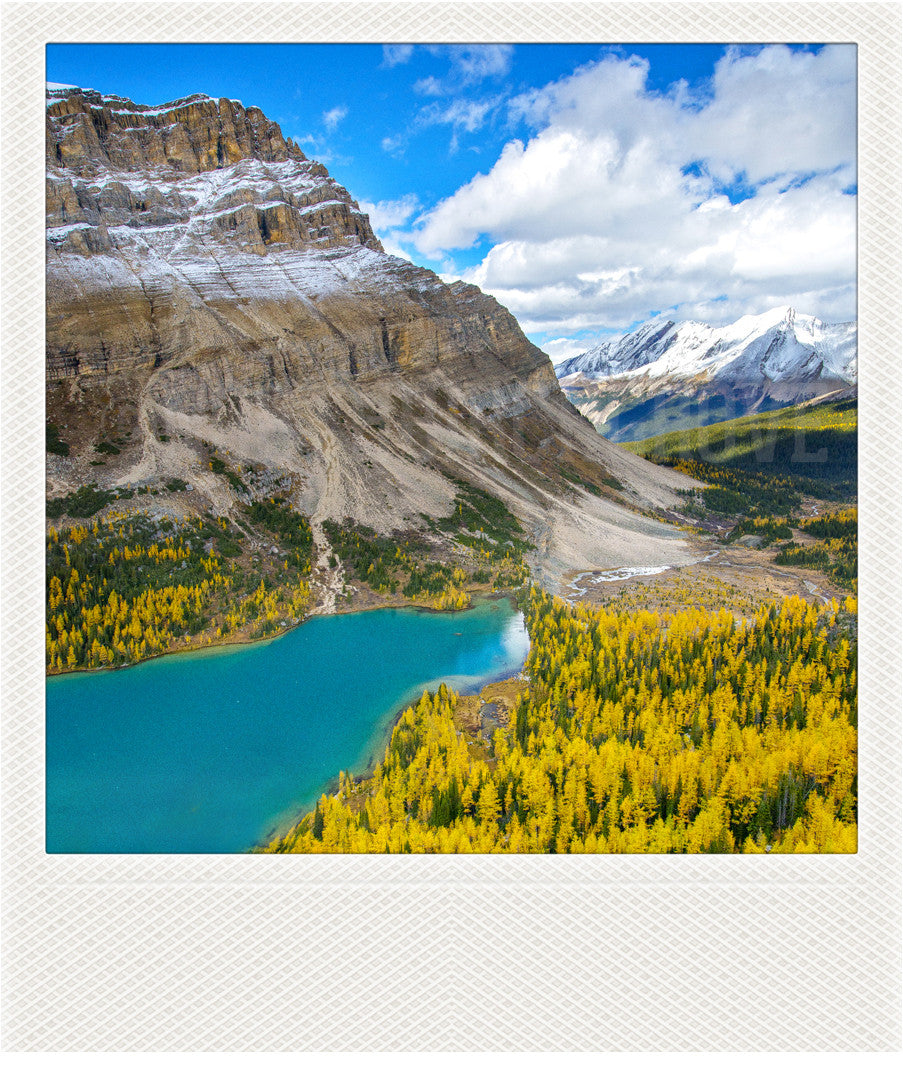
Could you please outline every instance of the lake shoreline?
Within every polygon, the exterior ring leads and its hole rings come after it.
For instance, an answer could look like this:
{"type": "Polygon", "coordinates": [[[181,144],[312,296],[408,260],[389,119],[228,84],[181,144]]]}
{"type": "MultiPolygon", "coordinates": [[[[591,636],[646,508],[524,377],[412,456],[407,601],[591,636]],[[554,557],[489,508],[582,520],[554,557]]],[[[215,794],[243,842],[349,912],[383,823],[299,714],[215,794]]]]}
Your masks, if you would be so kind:
{"type": "MultiPolygon", "coordinates": [[[[243,852],[249,854],[270,853],[267,849],[275,840],[286,837],[299,829],[303,821],[314,812],[322,795],[334,795],[338,792],[339,774],[336,774],[326,782],[320,796],[311,804],[307,804],[300,813],[294,815],[292,820],[286,822],[287,827],[274,827],[257,843],[243,852]]],[[[423,693],[414,700],[406,699],[393,715],[385,729],[381,746],[384,754],[393,733],[406,711],[417,704],[423,693]]],[[[508,670],[481,685],[472,695],[481,695],[486,688],[494,684],[523,677],[523,665],[517,670],[508,670]]],[[[375,767],[375,756],[371,755],[364,771],[359,773],[345,773],[346,778],[350,775],[356,785],[372,778],[375,767]]],[[[430,690],[424,687],[423,691],[430,690]]]]}
{"type": "Polygon", "coordinates": [[[240,635],[236,638],[221,638],[212,643],[176,647],[148,655],[136,661],[101,667],[82,667],[51,673],[45,672],[45,682],[76,675],[101,675],[131,669],[149,662],[180,655],[208,653],[213,654],[235,651],[245,647],[260,646],[280,639],[317,617],[342,616],[367,613],[382,610],[411,610],[422,613],[463,614],[473,609],[478,601],[495,601],[507,598],[516,606],[517,590],[487,592],[465,589],[472,597],[471,602],[465,607],[458,609],[444,609],[426,603],[406,602],[373,603],[359,606],[352,605],[321,614],[310,613],[303,618],[288,624],[278,632],[256,637],[240,635]]]}
{"type": "Polygon", "coordinates": [[[464,694],[478,691],[487,683],[520,670],[529,646],[521,612],[507,593],[475,597],[470,610],[455,612],[381,604],[381,609],[319,617],[315,625],[292,627],[293,639],[256,641],[253,653],[240,654],[241,644],[204,648],[208,655],[160,655],[157,667],[146,670],[96,670],[78,680],[47,683],[48,853],[244,853],[285,834],[314,806],[321,793],[334,791],[340,770],[363,780],[381,760],[400,715],[427,689],[434,692],[441,683],[464,694]]]}
{"type": "MultiPolygon", "coordinates": [[[[383,729],[381,742],[374,742],[374,748],[363,771],[349,774],[357,784],[371,778],[378,757],[383,757],[396,727],[407,710],[417,704],[428,687],[424,687],[415,699],[406,697],[397,707],[383,729]]],[[[306,805],[281,827],[274,827],[243,853],[261,853],[278,838],[282,838],[298,829],[303,820],[315,810],[320,796],[312,803],[306,805]]],[[[464,609],[453,611],[441,611],[434,607],[421,607],[420,611],[426,613],[465,613],[475,608],[478,602],[508,600],[515,610],[520,610],[516,601],[516,594],[513,590],[509,592],[499,591],[475,596],[473,601],[464,609]]],[[[479,695],[488,685],[521,677],[523,673],[523,663],[518,670],[507,670],[480,685],[472,694],[479,695]]],[[[336,774],[325,783],[320,795],[332,795],[337,792],[340,774],[336,774]]],[[[360,611],[348,610],[340,613],[356,613],[384,609],[412,609],[386,604],[374,604],[360,611]]]]}

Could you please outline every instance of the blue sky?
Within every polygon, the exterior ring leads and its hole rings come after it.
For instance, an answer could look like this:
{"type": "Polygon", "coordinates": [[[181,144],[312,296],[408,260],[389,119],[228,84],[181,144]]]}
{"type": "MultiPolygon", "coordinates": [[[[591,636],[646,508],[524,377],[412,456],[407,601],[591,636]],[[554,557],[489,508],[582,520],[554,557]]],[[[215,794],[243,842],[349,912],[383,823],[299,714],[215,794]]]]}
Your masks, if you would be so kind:
{"type": "Polygon", "coordinates": [[[529,336],[558,358],[657,315],[718,323],[787,303],[834,322],[855,317],[855,50],[854,46],[522,45],[449,46],[303,45],[50,45],[47,50],[47,78],[156,105],[197,91],[257,105],[312,157],[321,160],[368,212],[387,249],[443,274],[477,282],[515,312],[529,336]]]}

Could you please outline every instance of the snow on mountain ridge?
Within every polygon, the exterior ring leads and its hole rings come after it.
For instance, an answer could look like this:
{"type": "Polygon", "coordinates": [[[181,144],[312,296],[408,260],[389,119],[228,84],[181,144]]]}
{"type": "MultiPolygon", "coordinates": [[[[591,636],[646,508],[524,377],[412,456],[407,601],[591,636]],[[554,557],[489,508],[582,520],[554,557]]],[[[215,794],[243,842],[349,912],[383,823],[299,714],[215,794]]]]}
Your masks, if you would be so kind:
{"type": "Polygon", "coordinates": [[[48,162],[47,238],[52,249],[61,251],[90,249],[93,253],[108,252],[183,258],[242,245],[255,256],[287,245],[313,252],[340,245],[380,247],[372,233],[367,216],[344,188],[330,177],[323,166],[299,153],[287,159],[263,159],[251,154],[213,169],[181,170],[167,161],[140,162],[140,170],[114,164],[98,152],[77,171],[59,165],[53,154],[48,162]]]}
{"type": "Polygon", "coordinates": [[[627,382],[633,379],[698,378],[725,383],[783,382],[820,378],[856,382],[856,323],[829,324],[785,306],[757,315],[747,315],[726,326],[714,327],[698,322],[676,323],[655,319],[625,337],[609,341],[560,363],[555,370],[561,380],[578,373],[593,380],[621,379],[627,382]]]}
{"type": "MultiPolygon", "coordinates": [[[[47,81],[45,85],[47,98],[56,100],[60,96],[75,92],[87,97],[102,101],[105,106],[111,103],[129,104],[127,109],[113,109],[116,114],[139,113],[145,115],[162,113],[190,103],[202,100],[213,100],[214,98],[205,93],[197,93],[158,105],[137,104],[129,98],[116,94],[102,93],[92,88],[47,81]]],[[[236,100],[230,100],[234,103],[241,103],[236,100]]]]}

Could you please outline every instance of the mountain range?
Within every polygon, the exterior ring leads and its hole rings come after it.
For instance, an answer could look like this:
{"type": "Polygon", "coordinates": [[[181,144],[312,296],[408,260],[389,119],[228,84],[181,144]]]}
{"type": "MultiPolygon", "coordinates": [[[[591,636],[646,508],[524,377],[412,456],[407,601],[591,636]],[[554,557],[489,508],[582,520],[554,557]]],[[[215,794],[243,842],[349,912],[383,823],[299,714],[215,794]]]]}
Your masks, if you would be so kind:
{"type": "Polygon", "coordinates": [[[702,323],[653,320],[625,336],[604,343],[558,364],[555,371],[569,397],[608,439],[632,442],[668,430],[709,424],[761,410],[769,410],[831,394],[854,395],[857,376],[857,339],[855,323],[828,324],[786,306],[757,315],[744,316],[732,324],[716,328],[702,323]]]}
{"type": "Polygon", "coordinates": [[[350,518],[384,532],[424,529],[449,511],[462,480],[492,494],[515,512],[535,544],[534,571],[550,581],[569,568],[686,560],[689,554],[679,532],[655,520],[654,512],[674,506],[689,479],[629,454],[598,435],[566,400],[547,356],[526,339],[512,315],[473,285],[445,283],[434,273],[386,253],[354,198],[257,108],[200,94],[154,107],[76,87],[47,87],[47,420],[63,445],[47,458],[47,496],[59,496],[89,483],[151,491],[163,483],[188,486],[166,495],[166,508],[229,514],[250,497],[281,491],[313,524],[350,518]],[[223,468],[243,471],[238,486],[223,468]]]}

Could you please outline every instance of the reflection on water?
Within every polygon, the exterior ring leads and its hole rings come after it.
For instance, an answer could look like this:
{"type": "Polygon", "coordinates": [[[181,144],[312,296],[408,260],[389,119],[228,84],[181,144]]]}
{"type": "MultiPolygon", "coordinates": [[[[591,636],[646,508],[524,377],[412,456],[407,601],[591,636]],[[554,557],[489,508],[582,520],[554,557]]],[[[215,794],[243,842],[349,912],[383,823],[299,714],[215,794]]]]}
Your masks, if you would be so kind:
{"type": "Polygon", "coordinates": [[[529,648],[529,636],[522,615],[516,613],[509,621],[502,635],[502,644],[504,651],[504,659],[512,661],[518,660],[522,662],[526,659],[529,648]]]}

